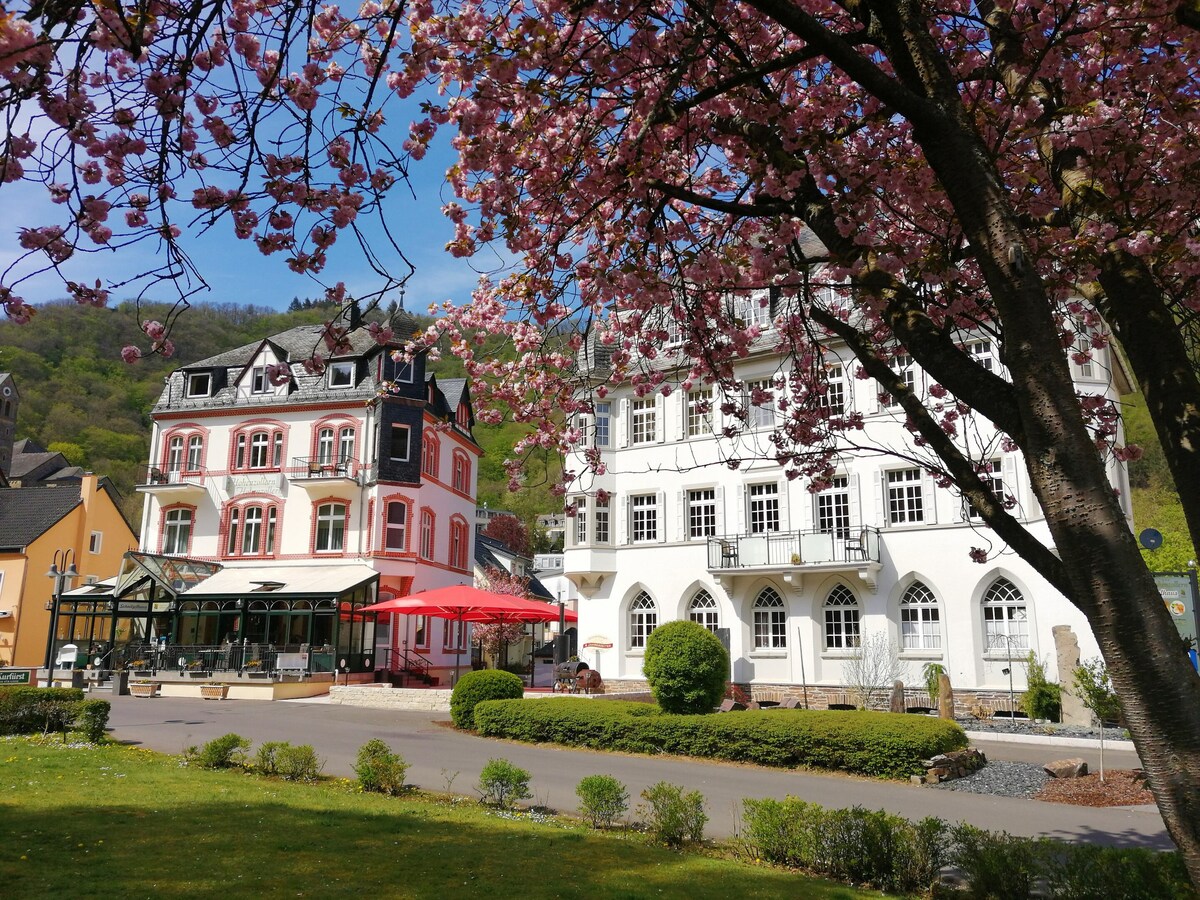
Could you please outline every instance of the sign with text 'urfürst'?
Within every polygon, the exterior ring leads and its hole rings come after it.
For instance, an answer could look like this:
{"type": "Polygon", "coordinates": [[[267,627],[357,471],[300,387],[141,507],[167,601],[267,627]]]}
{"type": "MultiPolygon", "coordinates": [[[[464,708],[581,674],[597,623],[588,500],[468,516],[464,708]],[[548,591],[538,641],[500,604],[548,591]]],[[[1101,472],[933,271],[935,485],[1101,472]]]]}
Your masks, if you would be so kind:
{"type": "Polygon", "coordinates": [[[34,685],[33,670],[29,669],[0,669],[0,686],[27,685],[34,685]]]}

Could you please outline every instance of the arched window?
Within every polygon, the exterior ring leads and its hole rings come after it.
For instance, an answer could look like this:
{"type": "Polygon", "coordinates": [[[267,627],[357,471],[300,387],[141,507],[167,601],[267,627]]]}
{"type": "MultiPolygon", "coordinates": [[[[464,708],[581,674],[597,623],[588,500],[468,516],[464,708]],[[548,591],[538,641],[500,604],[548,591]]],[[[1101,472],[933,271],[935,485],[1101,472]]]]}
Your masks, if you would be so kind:
{"type": "Polygon", "coordinates": [[[754,644],[755,650],[768,650],[786,648],[786,607],[780,595],[771,587],[766,587],[759,594],[754,603],[753,611],[754,644]]]}
{"type": "Polygon", "coordinates": [[[182,435],[177,435],[170,438],[168,445],[168,449],[165,468],[168,473],[178,472],[182,470],[184,447],[184,439],[182,435]]]}
{"type": "Polygon", "coordinates": [[[163,524],[161,532],[161,553],[165,555],[186,555],[189,549],[193,520],[193,509],[189,507],[175,507],[164,511],[163,524]]]}
{"type": "Polygon", "coordinates": [[[422,472],[427,475],[434,478],[438,478],[438,468],[439,446],[438,442],[432,434],[427,433],[422,436],[422,472]]]}
{"type": "Polygon", "coordinates": [[[449,562],[451,566],[463,570],[467,569],[468,527],[466,521],[456,516],[450,523],[450,549],[449,562]]]}
{"type": "Polygon", "coordinates": [[[928,587],[920,581],[915,581],[906,590],[900,599],[900,617],[902,644],[903,650],[937,650],[941,648],[940,613],[936,598],[928,587]]]}
{"type": "Polygon", "coordinates": [[[278,506],[260,502],[252,502],[231,506],[227,514],[225,550],[225,556],[267,556],[274,554],[278,515],[278,506]]]}
{"type": "Polygon", "coordinates": [[[314,552],[342,552],[345,547],[346,517],[347,506],[342,503],[328,502],[319,504],[316,509],[316,520],[314,552]]]}
{"type": "Polygon", "coordinates": [[[338,465],[345,467],[351,462],[355,460],[356,429],[353,426],[347,425],[340,428],[338,434],[338,465]]]}
{"type": "Polygon", "coordinates": [[[825,633],[825,649],[833,650],[850,649],[858,646],[860,639],[860,615],[857,600],[852,592],[843,585],[838,585],[831,590],[824,603],[825,633]]]}
{"type": "Polygon", "coordinates": [[[334,429],[330,427],[325,427],[318,430],[316,453],[318,463],[323,466],[327,466],[331,465],[333,461],[334,445],[334,429]]]}
{"type": "Polygon", "coordinates": [[[239,431],[234,438],[234,450],[231,468],[236,471],[257,470],[281,467],[283,452],[283,430],[272,422],[247,427],[244,431],[239,431]]]}
{"type": "Polygon", "coordinates": [[[186,470],[190,472],[196,472],[201,469],[203,460],[203,437],[199,434],[193,434],[188,437],[187,445],[186,470]]]}
{"type": "Polygon", "coordinates": [[[701,589],[693,596],[688,609],[688,616],[690,620],[699,624],[711,631],[715,632],[719,626],[719,617],[717,603],[708,591],[701,589]]]}
{"type": "Polygon", "coordinates": [[[1028,620],[1026,604],[1020,591],[1007,578],[999,577],[989,586],[983,598],[984,637],[988,651],[1019,651],[1023,653],[1029,650],[1028,620]]]}
{"type": "Polygon", "coordinates": [[[468,493],[469,489],[470,475],[470,462],[465,453],[456,450],[453,457],[452,487],[457,490],[463,493],[468,493]]]}
{"type": "Polygon", "coordinates": [[[420,527],[420,554],[423,559],[432,559],[434,550],[434,515],[432,511],[424,508],[421,512],[420,527]]]}
{"type": "Polygon", "coordinates": [[[408,505],[401,501],[389,501],[385,507],[384,550],[395,552],[404,552],[407,548],[407,529],[408,505]]]}
{"type": "Polygon", "coordinates": [[[657,626],[657,609],[653,599],[643,590],[634,599],[630,607],[629,621],[630,625],[630,636],[629,645],[631,649],[643,649],[650,634],[657,626]]]}

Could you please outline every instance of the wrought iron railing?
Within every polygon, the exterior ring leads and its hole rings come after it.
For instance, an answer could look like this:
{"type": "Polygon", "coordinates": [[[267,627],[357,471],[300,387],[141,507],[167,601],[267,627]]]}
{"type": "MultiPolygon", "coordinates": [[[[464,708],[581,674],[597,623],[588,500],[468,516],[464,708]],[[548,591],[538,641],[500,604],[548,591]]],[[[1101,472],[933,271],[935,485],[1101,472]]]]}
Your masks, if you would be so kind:
{"type": "Polygon", "coordinates": [[[291,479],[340,477],[351,478],[356,478],[359,470],[359,462],[351,457],[336,457],[316,456],[314,457],[297,457],[292,459],[292,466],[288,474],[291,479]]]}
{"type": "Polygon", "coordinates": [[[149,466],[143,484],[153,486],[162,486],[182,484],[190,484],[203,485],[207,474],[203,467],[173,468],[164,469],[154,466],[149,466]]]}
{"type": "Polygon", "coordinates": [[[212,645],[160,644],[127,644],[116,648],[107,655],[111,668],[151,674],[177,672],[254,674],[260,672],[270,674],[280,673],[307,674],[332,671],[333,651],[320,648],[314,650],[305,644],[277,645],[262,643],[212,645]]]}

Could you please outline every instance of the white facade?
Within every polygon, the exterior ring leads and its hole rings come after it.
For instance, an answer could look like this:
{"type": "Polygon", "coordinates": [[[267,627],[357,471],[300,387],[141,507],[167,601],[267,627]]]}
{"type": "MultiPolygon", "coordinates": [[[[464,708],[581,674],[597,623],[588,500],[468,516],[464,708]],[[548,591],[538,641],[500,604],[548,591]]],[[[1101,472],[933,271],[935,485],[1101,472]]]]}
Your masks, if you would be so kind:
{"type": "MultiPolygon", "coordinates": [[[[138,489],[145,494],[141,547],[145,552],[218,562],[224,566],[294,566],[366,563],[380,573],[379,600],[454,584],[472,582],[475,499],[479,449],[472,436],[473,417],[465,381],[425,378],[423,359],[402,366],[362,330],[353,334],[344,352],[331,357],[323,374],[308,374],[301,364],[320,344],[321,326],[303,326],[181,369],[172,375],[155,409],[148,478],[138,489]],[[283,384],[272,384],[271,373],[281,373],[283,384]],[[393,391],[380,395],[385,380],[393,391]]],[[[377,637],[378,665],[387,665],[386,649],[408,649],[428,659],[436,670],[453,669],[456,650],[469,658],[469,635],[449,621],[394,616],[390,632],[381,618],[377,637]]]]}
{"type": "MultiPolygon", "coordinates": [[[[1052,626],[1069,625],[1079,639],[1083,659],[1099,653],[1084,616],[981,524],[956,492],[939,488],[918,464],[880,451],[887,449],[919,458],[898,406],[892,406],[874,381],[854,377],[858,367],[848,352],[835,347],[826,354],[830,406],[864,415],[864,429],[851,435],[860,450],[843,449],[833,487],[814,494],[805,479],[788,480],[766,441],[778,413],[769,399],[750,411],[751,423],[739,438],[722,437],[721,400],[696,390],[636,398],[628,388],[613,389],[580,424],[608,470],[567,496],[577,513],[567,524],[564,573],[580,588],[580,636],[595,645],[581,654],[607,681],[641,680],[644,638],[658,623],[691,617],[714,629],[728,629],[734,682],[749,684],[759,693],[796,693],[805,686],[830,695],[847,684],[843,667],[859,639],[881,632],[900,648],[908,684],[919,685],[925,663],[943,664],[957,691],[1008,693],[1010,668],[1017,691],[1026,686],[1022,659],[1033,650],[1056,676],[1052,626]],[[971,561],[971,547],[988,551],[986,564],[971,561]],[[730,459],[745,460],[735,469],[724,463],[730,459]]],[[[1014,500],[1013,514],[1049,545],[1050,538],[1018,452],[1006,452],[985,434],[971,443],[992,450],[982,458],[998,494],[1014,500]]],[[[787,381],[780,356],[762,352],[749,356],[737,373],[748,391],[777,377],[775,395],[787,381]]],[[[1084,366],[1074,365],[1081,390],[1116,397],[1106,350],[1084,366]]],[[[1128,505],[1128,482],[1124,466],[1112,462],[1110,476],[1128,505]]],[[[967,349],[1000,369],[990,343],[982,338],[967,349]]],[[[910,361],[905,376],[922,396],[931,385],[910,361]]],[[[567,468],[584,470],[581,459],[567,468]]]]}

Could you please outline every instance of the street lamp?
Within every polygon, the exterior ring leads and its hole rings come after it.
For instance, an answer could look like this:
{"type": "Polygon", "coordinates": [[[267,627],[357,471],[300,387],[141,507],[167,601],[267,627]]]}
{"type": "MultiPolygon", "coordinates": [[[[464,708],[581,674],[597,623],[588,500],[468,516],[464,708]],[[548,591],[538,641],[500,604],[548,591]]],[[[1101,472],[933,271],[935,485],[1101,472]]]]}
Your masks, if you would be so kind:
{"type": "Polygon", "coordinates": [[[55,552],[51,568],[47,576],[54,579],[50,628],[48,636],[46,657],[47,679],[47,686],[52,686],[53,682],[55,663],[54,645],[57,629],[58,618],[64,581],[68,579],[73,579],[79,576],[75,563],[75,555],[73,549],[63,549],[55,552]]]}
{"type": "Polygon", "coordinates": [[[1020,642],[1019,638],[1006,634],[996,633],[991,636],[990,645],[994,646],[1002,642],[1006,646],[1008,666],[1002,669],[1002,674],[1008,675],[1010,700],[1009,717],[1010,721],[1015,718],[1015,694],[1013,682],[1013,663],[1012,648],[1014,642],[1020,642]]]}
{"type": "Polygon", "coordinates": [[[557,590],[557,600],[559,617],[558,630],[555,641],[554,661],[556,666],[566,662],[567,652],[567,647],[565,631],[565,606],[562,597],[562,590],[560,586],[557,590]]]}

